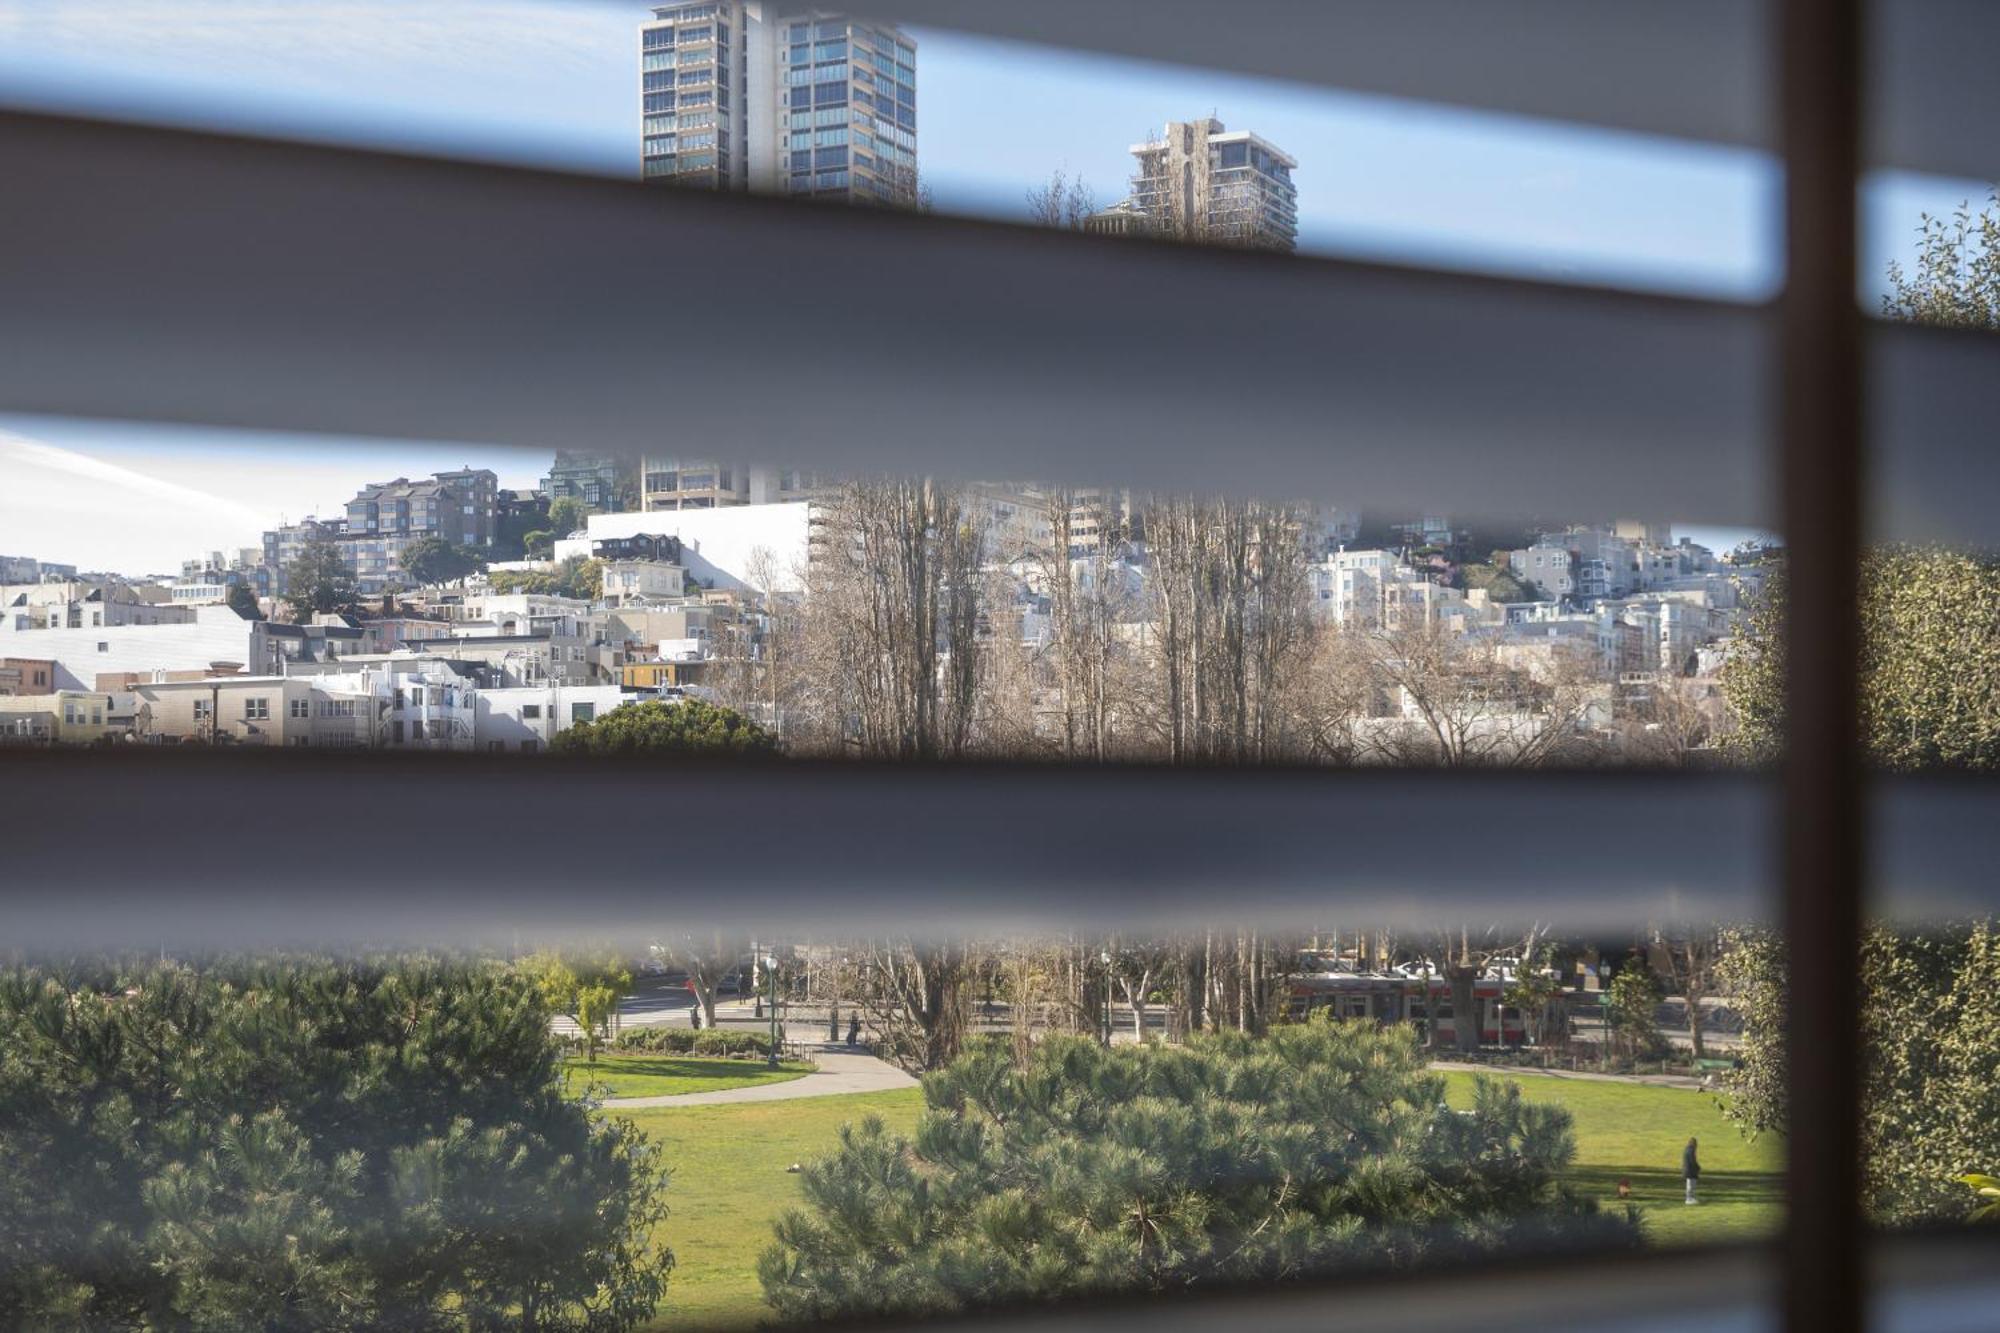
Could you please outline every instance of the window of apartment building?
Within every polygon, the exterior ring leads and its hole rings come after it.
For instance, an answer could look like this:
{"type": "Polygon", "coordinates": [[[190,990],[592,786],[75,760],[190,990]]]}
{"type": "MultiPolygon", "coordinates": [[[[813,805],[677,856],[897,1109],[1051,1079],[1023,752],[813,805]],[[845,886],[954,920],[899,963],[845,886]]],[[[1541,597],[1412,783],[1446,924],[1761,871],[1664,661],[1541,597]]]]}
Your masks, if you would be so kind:
{"type": "Polygon", "coordinates": [[[395,744],[402,744],[405,739],[405,724],[401,719],[391,722],[391,741],[395,744]]]}
{"type": "Polygon", "coordinates": [[[526,739],[520,742],[520,753],[534,753],[538,751],[540,747],[539,741],[534,739],[526,739]]]}
{"type": "Polygon", "coordinates": [[[595,705],[588,703],[581,703],[571,706],[571,720],[572,724],[594,720],[595,714],[595,705]]]}
{"type": "MultiPolygon", "coordinates": [[[[311,701],[306,699],[293,699],[288,702],[288,717],[296,719],[302,719],[309,718],[311,714],[311,701]]],[[[322,704],[323,713],[326,705],[322,704]]]]}
{"type": "Polygon", "coordinates": [[[541,705],[537,704],[526,704],[521,707],[523,720],[539,720],[542,714],[541,705]]]}
{"type": "Polygon", "coordinates": [[[262,696],[244,698],[243,719],[253,721],[269,719],[269,698],[262,696]]]}
{"type": "Polygon", "coordinates": [[[109,646],[108,641],[98,641],[96,644],[96,651],[100,653],[108,652],[109,646]]]}
{"type": "Polygon", "coordinates": [[[192,715],[195,720],[207,720],[211,715],[211,700],[198,698],[193,701],[192,715]]]}

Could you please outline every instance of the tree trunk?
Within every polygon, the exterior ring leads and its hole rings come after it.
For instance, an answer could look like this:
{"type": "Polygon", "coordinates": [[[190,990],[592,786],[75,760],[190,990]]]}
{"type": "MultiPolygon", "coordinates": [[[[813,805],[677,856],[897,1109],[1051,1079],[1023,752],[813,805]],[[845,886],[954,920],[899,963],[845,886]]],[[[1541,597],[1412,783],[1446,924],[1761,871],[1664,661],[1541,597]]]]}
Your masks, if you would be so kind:
{"type": "Polygon", "coordinates": [[[1481,1035],[1481,1018],[1476,991],[1478,968],[1468,964],[1454,964],[1445,969],[1451,989],[1456,1048],[1462,1053],[1471,1054],[1478,1052],[1481,1035]]]}

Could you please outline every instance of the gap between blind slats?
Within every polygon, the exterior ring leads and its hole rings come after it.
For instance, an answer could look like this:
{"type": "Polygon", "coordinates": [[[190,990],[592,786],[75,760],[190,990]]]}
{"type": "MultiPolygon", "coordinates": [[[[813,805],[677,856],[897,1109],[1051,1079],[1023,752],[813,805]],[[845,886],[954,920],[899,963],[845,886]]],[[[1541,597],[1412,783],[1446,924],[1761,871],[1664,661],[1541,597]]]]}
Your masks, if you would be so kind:
{"type": "MultiPolygon", "coordinates": [[[[1490,111],[1761,149],[1776,147],[1770,110],[1771,18],[1763,0],[1372,0],[1235,0],[1224,8],[1198,0],[873,0],[869,11],[883,19],[1490,111]]],[[[1993,53],[2000,50],[2000,7],[1989,0],[1874,0],[1866,51],[1870,70],[1864,144],[1867,165],[1988,180],[2000,179],[2000,81],[1991,76],[1993,53]]]]}
{"type": "Polygon", "coordinates": [[[1762,147],[1773,139],[1765,93],[1770,39],[1766,5],[1759,0],[1650,0],[1613,4],[1590,0],[1236,0],[1224,6],[1193,0],[871,0],[866,11],[883,19],[1407,98],[1658,134],[1762,147]]]}

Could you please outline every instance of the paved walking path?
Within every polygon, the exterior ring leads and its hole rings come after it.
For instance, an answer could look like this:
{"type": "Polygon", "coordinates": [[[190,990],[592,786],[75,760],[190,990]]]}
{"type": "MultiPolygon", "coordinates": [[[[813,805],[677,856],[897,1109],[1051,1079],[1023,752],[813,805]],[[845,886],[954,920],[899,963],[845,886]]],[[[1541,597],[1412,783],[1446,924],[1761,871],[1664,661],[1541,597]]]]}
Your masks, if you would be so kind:
{"type": "Polygon", "coordinates": [[[627,1109],[775,1101],[813,1097],[894,1090],[916,1086],[918,1080],[874,1056],[839,1045],[807,1045],[806,1052],[819,1066],[815,1072],[785,1082],[705,1092],[605,1100],[605,1107],[627,1109]]]}
{"type": "Polygon", "coordinates": [[[1683,1075],[1641,1074],[1629,1075],[1450,1061],[1431,1061],[1429,1067],[1433,1069],[1487,1074],[1495,1077],[1510,1078],[1519,1076],[1540,1077],[1572,1081],[1595,1081],[1672,1087],[1695,1091],[1709,1090],[1700,1078],[1683,1075]]]}

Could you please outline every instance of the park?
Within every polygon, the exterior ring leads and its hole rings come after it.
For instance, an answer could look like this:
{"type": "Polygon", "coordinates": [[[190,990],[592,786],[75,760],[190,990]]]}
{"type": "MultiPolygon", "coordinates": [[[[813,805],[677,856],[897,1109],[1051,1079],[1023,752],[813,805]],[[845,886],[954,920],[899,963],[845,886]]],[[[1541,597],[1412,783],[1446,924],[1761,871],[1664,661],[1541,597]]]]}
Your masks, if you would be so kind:
{"type": "MultiPolygon", "coordinates": [[[[760,1291],[757,1256],[771,1244],[774,1222],[801,1200],[800,1173],[792,1168],[835,1150],[842,1127],[876,1116],[893,1132],[910,1133],[924,1106],[919,1089],[905,1086],[881,1091],[780,1097],[755,1101],[626,1107],[610,1101],[604,1113],[629,1119],[661,1148],[670,1174],[669,1214],[660,1231],[676,1258],[666,1297],[650,1327],[661,1330],[750,1327],[774,1318],[760,1291]]],[[[1751,1142],[1719,1115],[1713,1095],[1696,1089],[1630,1080],[1499,1071],[1530,1101],[1563,1107],[1573,1116],[1576,1151],[1568,1179],[1607,1211],[1637,1208],[1646,1245],[1667,1246],[1755,1240],[1774,1234],[1783,1216],[1782,1141],[1770,1134],[1751,1142]],[[1691,1209],[1683,1203],[1678,1153],[1689,1135],[1701,1137],[1703,1202],[1691,1209]]],[[[764,1066],[737,1061],[679,1061],[708,1069],[683,1075],[694,1092],[749,1086],[764,1066]]],[[[1454,1107],[1470,1105],[1474,1074],[1455,1070],[1444,1073],[1454,1107]]],[[[788,1074],[786,1086],[804,1092],[803,1074],[788,1074]]],[[[620,1080],[645,1062],[628,1058],[620,1080]]]]}

